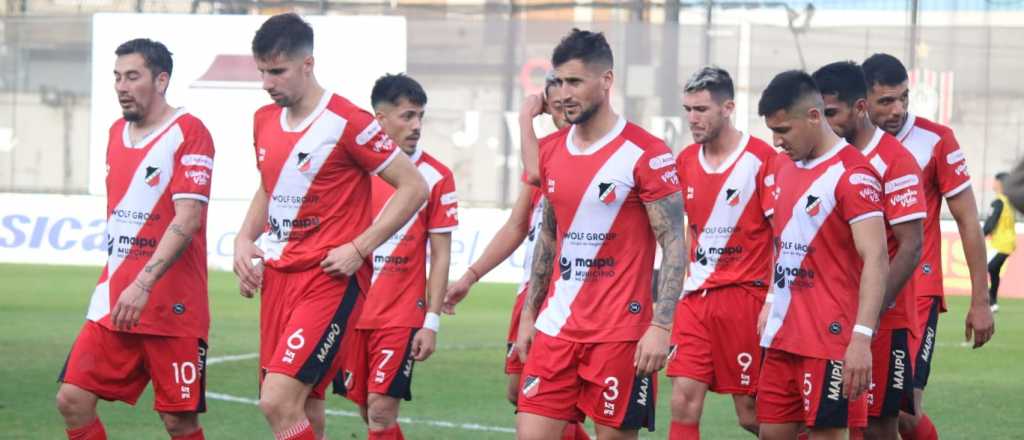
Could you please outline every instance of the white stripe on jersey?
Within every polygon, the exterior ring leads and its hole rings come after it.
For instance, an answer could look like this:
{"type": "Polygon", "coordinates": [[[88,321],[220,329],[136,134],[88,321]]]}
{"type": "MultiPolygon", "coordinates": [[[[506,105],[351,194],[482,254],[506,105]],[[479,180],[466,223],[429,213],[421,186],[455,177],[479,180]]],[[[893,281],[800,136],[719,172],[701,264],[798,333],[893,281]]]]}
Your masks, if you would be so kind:
{"type": "Polygon", "coordinates": [[[880,155],[876,155],[871,158],[869,162],[873,167],[878,172],[880,176],[884,176],[888,166],[881,157],[880,155]]]}
{"type": "Polygon", "coordinates": [[[941,139],[936,133],[916,127],[915,123],[916,117],[913,115],[908,115],[906,124],[899,134],[898,138],[904,146],[915,158],[920,168],[924,170],[934,154],[934,149],[941,139]]]}
{"type": "MultiPolygon", "coordinates": [[[[517,296],[523,292],[528,284],[532,273],[532,268],[534,253],[543,218],[543,206],[545,199],[542,195],[539,199],[530,216],[529,227],[524,249],[523,270],[523,277],[517,290],[517,296]]],[[[533,191],[528,186],[527,190],[533,191]]]]}
{"type": "Polygon", "coordinates": [[[344,131],[347,123],[341,116],[329,111],[324,111],[319,118],[315,120],[308,130],[295,144],[281,168],[276,184],[268,203],[268,223],[277,225],[261,237],[260,244],[266,260],[279,259],[287,243],[292,228],[290,222],[294,221],[303,203],[292,203],[287,200],[304,199],[312,183],[328,156],[332,153],[344,131]],[[305,173],[299,170],[297,153],[304,153],[310,155],[309,170],[305,173]],[[274,202],[279,198],[283,202],[274,202]],[[277,229],[276,235],[273,229],[277,229]]]}
{"type": "MultiPolygon", "coordinates": [[[[114,210],[150,212],[166,191],[173,177],[176,151],[185,140],[179,124],[175,123],[149,150],[134,172],[128,188],[114,210]],[[148,166],[159,168],[160,175],[159,182],[156,187],[149,186],[145,181],[148,166]]],[[[111,311],[109,283],[126,257],[116,249],[122,237],[135,238],[146,223],[112,220],[108,211],[106,233],[106,238],[109,252],[106,271],[108,277],[94,289],[87,314],[87,319],[95,321],[101,319],[111,311]]]]}
{"type": "MultiPolygon", "coordinates": [[[[817,178],[799,200],[806,200],[812,195],[820,198],[820,213],[812,218],[805,213],[806,205],[798,202],[792,208],[793,212],[782,232],[780,239],[781,243],[799,243],[810,245],[821,227],[827,220],[836,206],[835,189],[846,169],[841,162],[829,167],[822,175],[817,178]]],[[[799,269],[802,265],[806,252],[802,250],[798,252],[778,248],[777,242],[777,256],[774,269],[773,284],[774,297],[761,341],[761,346],[770,347],[774,337],[782,326],[791,301],[791,292],[790,288],[792,277],[785,271],[799,269]]]]}
{"type": "MultiPolygon", "coordinates": [[[[591,180],[583,197],[598,200],[600,194],[598,182],[615,182],[616,199],[609,204],[597,203],[586,204],[580,203],[568,230],[573,231],[585,231],[591,233],[608,233],[628,195],[635,186],[633,171],[637,161],[645,152],[634,143],[627,141],[607,159],[591,180]]],[[[585,282],[571,277],[568,281],[559,277],[554,283],[555,293],[549,297],[547,306],[537,317],[535,327],[549,336],[557,336],[571,314],[571,306],[585,282]]],[[[564,239],[559,254],[560,259],[565,258],[571,261],[578,258],[593,259],[602,246],[573,245],[571,240],[564,239]]]]}
{"type": "MultiPolygon", "coordinates": [[[[373,260],[372,262],[373,272],[371,284],[376,282],[385,264],[387,257],[392,256],[399,245],[401,244],[404,237],[419,218],[419,214],[427,205],[429,201],[424,203],[416,213],[391,237],[373,251],[373,260]]],[[[428,188],[428,193],[432,193],[434,186],[442,180],[443,175],[432,166],[425,162],[419,164],[417,167],[424,179],[426,180],[428,188]]],[[[392,201],[393,193],[381,210],[383,212],[387,205],[392,201]]]]}
{"type": "MultiPolygon", "coordinates": [[[[724,234],[715,232],[707,235],[704,231],[716,231],[722,228],[734,228],[756,191],[757,179],[757,173],[763,162],[755,155],[746,150],[739,159],[715,199],[712,211],[697,240],[698,249],[712,249],[726,247],[733,233],[724,234]],[[729,206],[726,202],[726,191],[740,189],[740,202],[735,206],[729,206]]],[[[706,265],[690,261],[690,273],[685,281],[684,286],[683,296],[698,289],[714,272],[718,260],[709,258],[706,265]]]]}

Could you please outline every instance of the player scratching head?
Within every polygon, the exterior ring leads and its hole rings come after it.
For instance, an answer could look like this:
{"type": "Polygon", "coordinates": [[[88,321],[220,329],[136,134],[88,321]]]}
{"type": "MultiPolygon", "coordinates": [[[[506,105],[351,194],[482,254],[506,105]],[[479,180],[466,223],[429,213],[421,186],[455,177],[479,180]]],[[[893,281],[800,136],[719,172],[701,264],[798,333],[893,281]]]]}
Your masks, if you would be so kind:
{"type": "Polygon", "coordinates": [[[735,108],[733,82],[727,71],[718,67],[708,66],[699,70],[692,75],[684,86],[683,101],[683,106],[688,116],[688,124],[695,143],[702,144],[714,143],[722,135],[723,131],[735,131],[732,125],[731,117],[735,108]]]}
{"type": "Polygon", "coordinates": [[[825,107],[825,115],[829,123],[835,132],[853,145],[866,145],[875,132],[875,126],[869,118],[866,97],[867,89],[862,68],[852,61],[841,61],[826,65],[815,72],[812,76],[822,95],[825,107]],[[858,142],[858,137],[865,142],[858,142]]]}
{"type": "Polygon", "coordinates": [[[765,118],[766,124],[773,134],[773,144],[784,151],[793,161],[801,161],[812,160],[828,152],[839,140],[828,124],[824,114],[824,106],[822,97],[810,75],[800,70],[789,70],[776,75],[763,92],[758,107],[758,113],[765,118]]]}
{"type": "Polygon", "coordinates": [[[898,59],[889,54],[879,53],[871,56],[863,62],[862,67],[867,89],[867,99],[869,115],[873,123],[895,137],[900,131],[907,120],[909,99],[908,75],[905,67],[898,59]]]}
{"type": "Polygon", "coordinates": [[[609,98],[614,79],[612,51],[603,34],[581,30],[574,28],[559,44],[554,50],[552,56],[552,64],[555,70],[555,80],[561,93],[561,100],[566,120],[573,125],[585,125],[597,114],[611,114],[609,98]]]}
{"type": "Polygon", "coordinates": [[[544,110],[551,116],[553,124],[559,129],[569,125],[564,112],[563,104],[561,98],[561,91],[557,79],[556,72],[552,70],[545,77],[544,100],[544,110]]]}
{"type": "Polygon", "coordinates": [[[314,76],[314,36],[312,27],[296,14],[287,13],[274,16],[265,21],[257,31],[252,41],[252,50],[262,81],[262,86],[276,104],[282,107],[294,107],[302,105],[306,100],[315,102],[320,93],[320,88],[314,76]]]}
{"type": "Polygon", "coordinates": [[[173,67],[172,54],[164,44],[148,39],[141,38],[128,41],[120,45],[115,51],[117,57],[114,70],[115,86],[124,119],[130,122],[144,125],[161,120],[161,116],[170,109],[165,97],[173,67]]]}
{"type": "Polygon", "coordinates": [[[418,142],[420,140],[427,96],[424,90],[419,83],[407,75],[400,73],[395,75],[389,74],[380,77],[376,82],[371,93],[371,103],[377,119],[387,135],[393,139],[405,153],[411,155],[416,151],[418,142]]]}

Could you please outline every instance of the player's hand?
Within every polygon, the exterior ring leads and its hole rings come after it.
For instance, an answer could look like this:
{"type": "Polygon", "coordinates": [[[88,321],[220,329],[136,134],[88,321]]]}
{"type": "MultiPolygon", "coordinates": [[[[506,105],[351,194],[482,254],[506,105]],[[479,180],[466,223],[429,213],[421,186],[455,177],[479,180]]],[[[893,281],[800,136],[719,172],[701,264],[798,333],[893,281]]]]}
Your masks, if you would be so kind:
{"type": "Polygon", "coordinates": [[[335,248],[329,251],[325,259],[321,262],[320,266],[327,274],[336,277],[351,276],[366,262],[357,249],[355,244],[350,242],[335,248]]]}
{"type": "Polygon", "coordinates": [[[994,336],[995,330],[994,320],[990,306],[983,304],[974,305],[972,304],[966,316],[965,325],[965,341],[971,341],[973,335],[974,342],[973,347],[975,349],[982,347],[994,336]]]}
{"type": "Polygon", "coordinates": [[[146,284],[137,278],[126,288],[122,291],[114,308],[111,314],[111,321],[117,331],[128,331],[134,326],[138,324],[143,309],[148,301],[150,290],[150,285],[146,284]]]}
{"type": "Polygon", "coordinates": [[[669,348],[670,336],[670,331],[666,329],[651,324],[638,342],[634,360],[634,365],[637,370],[637,376],[646,376],[660,371],[666,365],[669,348]]]}
{"type": "Polygon", "coordinates": [[[263,252],[251,241],[243,239],[236,239],[234,246],[233,271],[239,279],[241,295],[245,297],[252,297],[254,292],[258,290],[262,284],[262,272],[261,267],[256,267],[253,263],[253,259],[263,259],[263,252]]]}
{"type": "Polygon", "coordinates": [[[545,102],[541,94],[533,94],[527,96],[521,104],[520,115],[521,121],[532,121],[537,116],[544,112],[545,102]]]}
{"type": "Polygon", "coordinates": [[[771,303],[766,302],[759,313],[757,321],[757,333],[759,337],[763,334],[770,311],[771,307],[771,303]]]}
{"type": "Polygon", "coordinates": [[[422,328],[416,332],[412,342],[412,355],[415,361],[421,362],[428,359],[436,349],[436,332],[426,328],[422,328]]]}
{"type": "Polygon", "coordinates": [[[463,275],[460,279],[455,282],[448,285],[443,301],[442,312],[449,315],[455,315],[455,306],[467,296],[473,283],[469,278],[469,273],[463,275]]]}
{"type": "Polygon", "coordinates": [[[843,361],[843,396],[851,401],[855,400],[868,390],[871,384],[872,361],[871,356],[871,344],[872,338],[859,333],[853,333],[843,361]]]}
{"type": "Polygon", "coordinates": [[[535,320],[534,314],[525,306],[521,314],[516,343],[516,348],[520,361],[525,364],[531,345],[537,331],[534,326],[535,320]]]}

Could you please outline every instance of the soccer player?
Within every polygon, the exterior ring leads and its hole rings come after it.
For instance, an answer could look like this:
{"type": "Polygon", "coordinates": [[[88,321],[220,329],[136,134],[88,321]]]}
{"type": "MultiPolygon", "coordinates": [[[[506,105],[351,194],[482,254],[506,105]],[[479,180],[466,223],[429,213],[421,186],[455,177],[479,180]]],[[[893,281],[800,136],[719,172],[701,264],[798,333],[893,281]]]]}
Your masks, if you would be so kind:
{"type": "Polygon", "coordinates": [[[173,67],[172,55],[162,43],[146,39],[135,39],[122,44],[115,50],[114,83],[123,116],[110,127],[107,154],[107,242],[108,260],[91,298],[86,321],[74,343],[60,377],[57,406],[65,421],[69,440],[98,440],[108,438],[96,411],[97,399],[118,400],[133,405],[151,380],[156,409],[172,439],[204,439],[197,414],[205,411],[205,364],[209,323],[205,229],[206,213],[213,168],[214,149],[211,137],[203,123],[184,109],[170,106],[165,97],[173,67]]]}
{"type": "Polygon", "coordinates": [[[313,29],[296,14],[283,14],[269,18],[256,33],[251,47],[266,90],[275,103],[260,108],[254,116],[254,144],[261,180],[235,242],[234,270],[239,277],[242,296],[250,297],[260,289],[260,407],[277,439],[312,439],[323,436],[323,392],[340,365],[335,360],[338,349],[351,330],[350,321],[358,319],[362,295],[369,280],[353,276],[376,248],[405,224],[426,199],[426,183],[407,156],[401,154],[373,116],[342,97],[321,88],[314,75],[313,29]],[[370,200],[371,174],[376,174],[397,189],[391,201],[374,220],[370,200]],[[262,259],[262,264],[253,265],[252,259],[262,259]],[[259,248],[254,242],[263,233],[259,248]]]}
{"type": "Polygon", "coordinates": [[[866,425],[868,400],[861,398],[871,383],[871,340],[880,314],[888,265],[881,199],[882,187],[874,171],[862,154],[834,133],[826,120],[822,98],[811,76],[801,71],[786,71],[775,76],[763,93],[757,110],[772,131],[775,146],[782,148],[790,160],[779,157],[775,175],[773,227],[775,250],[773,300],[766,302],[767,315],[760,344],[766,348],[757,389],[757,411],[761,439],[793,439],[803,425],[809,428],[811,439],[837,439],[845,437],[845,427],[866,425]]]}
{"type": "Polygon", "coordinates": [[[689,270],[675,314],[671,353],[666,374],[672,378],[672,421],[669,438],[675,440],[698,439],[700,419],[707,390],[732,395],[739,425],[756,435],[757,425],[754,400],[761,357],[756,325],[769,286],[771,273],[771,226],[768,220],[771,215],[773,175],[769,174],[776,151],[764,141],[735,129],[730,118],[735,108],[733,81],[724,69],[706,66],[693,74],[685,85],[682,101],[695,142],[683,150],[675,160],[681,185],[685,192],[685,204],[690,236],[689,270]]]}
{"type": "MultiPolygon", "coordinates": [[[[536,164],[540,142],[545,142],[547,138],[538,140],[533,125],[533,120],[542,113],[548,113],[557,129],[562,129],[567,126],[560,98],[560,92],[552,72],[545,78],[545,90],[543,94],[530,95],[523,102],[519,117],[524,168],[523,180],[524,184],[508,218],[485,248],[481,255],[456,282],[449,285],[445,298],[445,313],[454,314],[454,307],[467,296],[471,287],[500,263],[511,256],[519,246],[525,242],[523,278],[518,288],[506,340],[506,354],[504,370],[508,377],[506,397],[513,406],[517,403],[523,362],[519,359],[515,344],[518,333],[520,316],[531,273],[532,260],[537,234],[542,218],[541,201],[543,193],[539,186],[539,177],[536,164]]],[[[563,433],[562,440],[584,440],[590,438],[580,422],[567,425],[563,433]]]]}
{"type": "MultiPolygon", "coordinates": [[[[354,334],[343,347],[347,356],[342,371],[335,380],[335,392],[345,396],[358,405],[369,430],[368,439],[402,439],[403,435],[397,421],[400,399],[412,400],[411,387],[414,362],[425,361],[435,350],[443,297],[447,283],[451,251],[451,234],[458,224],[454,175],[449,169],[419,146],[427,95],[419,83],[408,75],[384,75],[376,81],[371,96],[375,117],[385,132],[411,160],[427,183],[430,194],[425,205],[391,238],[372,252],[373,276],[354,334]],[[428,245],[430,260],[428,278],[427,267],[428,245]]],[[[396,190],[376,176],[372,185],[372,206],[375,215],[391,202],[396,190]]]]}
{"type": "Polygon", "coordinates": [[[957,224],[965,257],[971,277],[971,304],[965,320],[965,335],[968,340],[973,336],[975,349],[982,346],[994,335],[994,324],[987,294],[984,240],[979,225],[977,209],[965,158],[951,129],[908,112],[909,91],[907,71],[899,60],[888,54],[875,54],[864,61],[862,65],[868,89],[868,112],[873,123],[897,138],[914,157],[922,171],[922,184],[928,212],[925,219],[921,263],[915,271],[913,280],[917,297],[918,331],[912,333],[911,350],[914,361],[914,416],[904,412],[900,417],[900,432],[904,439],[937,439],[937,432],[921,406],[935,348],[935,339],[938,314],[946,310],[943,295],[939,221],[942,199],[946,199],[949,209],[957,224]]]}
{"type": "Polygon", "coordinates": [[[598,438],[636,438],[640,427],[654,428],[655,373],[666,363],[673,312],[682,286],[685,263],[682,226],[683,206],[672,154],[663,142],[615,113],[608,101],[614,78],[612,52],[603,34],[575,29],[554,50],[552,58],[567,120],[573,125],[541,145],[539,173],[544,194],[543,219],[533,260],[529,291],[522,310],[516,349],[525,363],[518,401],[517,434],[520,439],[557,439],[568,422],[580,421],[584,415],[595,421],[598,438]],[[663,265],[655,302],[650,290],[656,242],[663,247],[663,265]]]}
{"type": "Polygon", "coordinates": [[[861,151],[881,178],[890,264],[890,269],[885,288],[886,292],[879,328],[872,342],[873,384],[869,389],[869,425],[866,433],[868,438],[899,440],[898,418],[901,407],[913,401],[912,372],[909,342],[911,333],[917,331],[916,298],[911,277],[920,260],[923,225],[926,210],[920,169],[913,157],[894,137],[874,125],[868,115],[866,97],[867,91],[861,67],[849,60],[826,65],[814,73],[813,77],[824,99],[824,113],[834,131],[861,151]]]}
{"type": "Polygon", "coordinates": [[[990,238],[992,248],[996,249],[996,253],[988,263],[988,270],[990,281],[989,294],[992,312],[998,312],[997,295],[1000,284],[1000,273],[1006,260],[1015,249],[1016,245],[1015,216],[1014,210],[1003,191],[1003,185],[1009,175],[1004,172],[996,173],[993,183],[997,198],[991,204],[991,211],[983,227],[983,232],[985,236],[990,238]]]}

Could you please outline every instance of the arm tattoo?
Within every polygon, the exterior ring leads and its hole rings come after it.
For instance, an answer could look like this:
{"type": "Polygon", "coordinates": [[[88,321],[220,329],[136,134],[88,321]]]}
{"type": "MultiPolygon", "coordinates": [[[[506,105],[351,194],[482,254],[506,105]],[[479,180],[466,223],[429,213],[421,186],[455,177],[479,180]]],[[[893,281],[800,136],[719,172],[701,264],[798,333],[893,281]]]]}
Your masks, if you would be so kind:
{"type": "Polygon", "coordinates": [[[192,240],[192,236],[187,234],[182,226],[176,223],[172,223],[169,227],[167,232],[164,236],[165,239],[172,234],[184,239],[177,244],[177,248],[169,259],[161,258],[156,258],[147,264],[144,269],[145,273],[152,276],[153,281],[160,279],[169,267],[177,261],[188,247],[192,240]]]}
{"type": "Polygon", "coordinates": [[[529,291],[526,304],[535,312],[539,311],[546,296],[553,272],[553,264],[556,242],[556,223],[553,209],[546,199],[542,199],[543,207],[543,219],[539,234],[538,241],[535,247],[532,265],[529,291]]]}
{"type": "Polygon", "coordinates": [[[675,307],[684,282],[686,258],[684,243],[683,218],[683,201],[680,193],[676,193],[656,201],[644,204],[657,241],[662,248],[663,254],[652,323],[668,327],[672,326],[675,307]]]}

